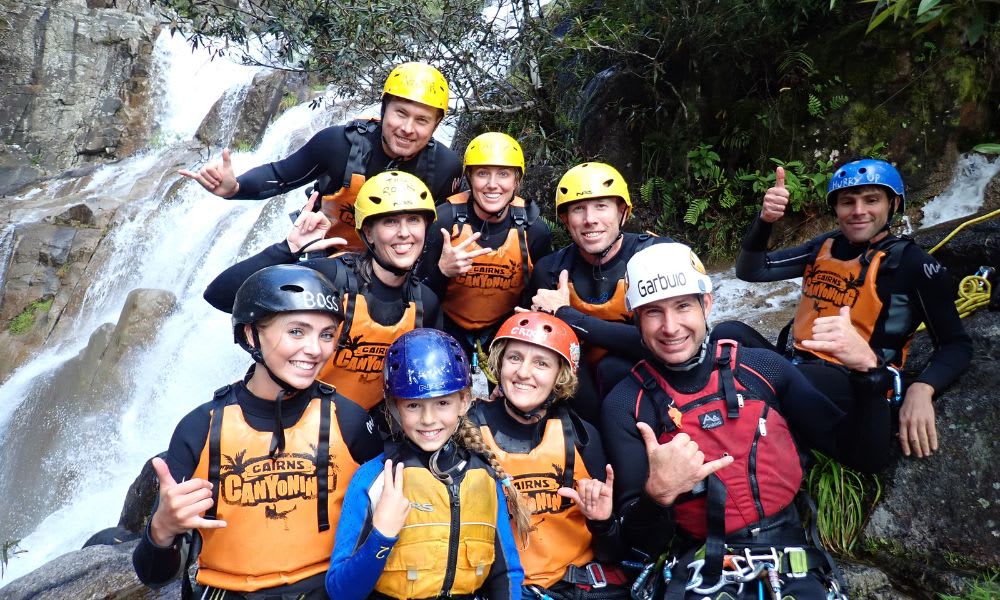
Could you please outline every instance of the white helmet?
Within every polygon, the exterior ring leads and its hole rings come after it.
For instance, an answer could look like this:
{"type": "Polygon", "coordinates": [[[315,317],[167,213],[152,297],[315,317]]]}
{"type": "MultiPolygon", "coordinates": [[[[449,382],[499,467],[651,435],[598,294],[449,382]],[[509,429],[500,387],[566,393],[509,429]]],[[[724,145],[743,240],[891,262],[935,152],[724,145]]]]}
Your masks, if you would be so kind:
{"type": "Polygon", "coordinates": [[[626,269],[626,307],[630,312],[646,304],[663,299],[692,294],[704,294],[712,292],[712,283],[703,265],[695,253],[686,245],[679,243],[660,243],[648,247],[638,252],[628,261],[626,269]]]}

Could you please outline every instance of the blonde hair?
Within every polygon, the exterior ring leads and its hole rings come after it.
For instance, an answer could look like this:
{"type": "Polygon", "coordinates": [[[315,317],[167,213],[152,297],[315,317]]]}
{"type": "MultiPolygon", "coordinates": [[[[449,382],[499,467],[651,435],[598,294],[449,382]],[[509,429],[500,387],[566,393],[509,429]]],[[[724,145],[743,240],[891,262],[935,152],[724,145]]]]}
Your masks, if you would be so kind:
{"type": "Polygon", "coordinates": [[[497,457],[484,441],[479,427],[472,422],[468,417],[462,416],[456,433],[458,443],[465,448],[483,457],[493,469],[497,479],[501,484],[505,497],[508,511],[512,518],[515,532],[523,545],[527,544],[528,535],[532,529],[530,522],[531,512],[524,499],[514,485],[510,476],[505,470],[497,457]]]}
{"type": "MultiPolygon", "coordinates": [[[[553,351],[559,357],[559,370],[553,386],[552,393],[555,400],[567,400],[575,394],[579,382],[578,377],[564,357],[553,351]]],[[[488,359],[488,368],[499,384],[503,358],[509,339],[502,339],[494,342],[491,347],[488,359]]]]}

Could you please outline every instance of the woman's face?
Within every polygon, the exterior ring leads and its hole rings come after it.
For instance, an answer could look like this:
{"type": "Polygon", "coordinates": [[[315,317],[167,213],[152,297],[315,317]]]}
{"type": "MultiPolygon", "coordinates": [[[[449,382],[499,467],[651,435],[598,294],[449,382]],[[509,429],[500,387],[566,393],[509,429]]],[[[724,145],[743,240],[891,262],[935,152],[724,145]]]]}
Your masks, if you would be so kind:
{"type": "Polygon", "coordinates": [[[376,254],[386,263],[398,269],[406,270],[411,269],[422,253],[427,226],[426,217],[421,213],[396,213],[379,217],[364,225],[364,232],[376,254]]]}
{"type": "Polygon", "coordinates": [[[410,399],[398,398],[394,399],[399,416],[400,425],[406,437],[422,450],[429,452],[434,452],[443,446],[457,430],[461,416],[465,414],[470,406],[471,398],[467,391],[462,390],[442,397],[422,399],[410,399]]]}
{"type": "Polygon", "coordinates": [[[523,412],[529,412],[542,405],[552,392],[561,366],[559,355],[550,349],[518,340],[510,340],[506,346],[501,360],[500,383],[505,396],[510,403],[523,412]]]}
{"type": "Polygon", "coordinates": [[[513,198],[519,183],[519,170],[515,168],[502,166],[470,166],[467,172],[472,194],[475,200],[474,205],[477,215],[482,219],[490,218],[504,210],[513,198]]]}
{"type": "MultiPolygon", "coordinates": [[[[297,389],[305,389],[313,383],[321,368],[333,353],[336,347],[336,332],[339,322],[327,313],[308,311],[281,313],[265,324],[257,323],[262,353],[267,367],[278,377],[297,389]]],[[[248,325],[247,338],[253,340],[248,325]]],[[[275,383],[274,396],[278,393],[279,389],[275,383]]]]}

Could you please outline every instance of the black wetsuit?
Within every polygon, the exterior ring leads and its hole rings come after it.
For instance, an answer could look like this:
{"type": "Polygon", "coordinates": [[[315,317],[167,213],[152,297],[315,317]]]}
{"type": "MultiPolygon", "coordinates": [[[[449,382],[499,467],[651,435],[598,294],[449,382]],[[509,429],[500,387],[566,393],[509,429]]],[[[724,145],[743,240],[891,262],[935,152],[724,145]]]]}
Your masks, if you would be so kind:
{"type": "MultiPolygon", "coordinates": [[[[180,482],[190,479],[194,474],[209,433],[214,400],[201,405],[185,416],[175,428],[165,459],[174,480],[180,482]]],[[[361,465],[382,452],[382,442],[365,410],[338,394],[334,399],[337,420],[340,426],[338,434],[344,441],[352,456],[344,458],[361,465]]],[[[159,547],[150,539],[149,524],[133,554],[133,564],[140,581],[153,587],[158,587],[168,582],[178,574],[186,559],[186,548],[178,544],[168,547],[159,547]]],[[[237,401],[249,426],[260,432],[272,431],[275,423],[275,401],[255,397],[243,383],[234,384],[237,401]]],[[[289,428],[297,423],[310,402],[318,394],[308,390],[282,403],[282,422],[289,428]]],[[[307,592],[318,584],[321,590],[323,583],[322,576],[288,586],[280,591],[272,588],[277,593],[307,592]]]]}
{"type": "MultiPolygon", "coordinates": [[[[443,245],[443,237],[440,230],[444,228],[451,233],[455,222],[455,206],[446,202],[437,208],[437,219],[428,230],[426,237],[423,256],[419,264],[418,272],[422,279],[440,298],[444,298],[449,279],[442,275],[438,267],[443,245]]],[[[475,201],[470,197],[468,205],[468,224],[473,232],[478,232],[482,235],[475,243],[484,248],[498,248],[507,240],[510,230],[514,226],[511,211],[507,210],[505,218],[499,223],[486,222],[479,218],[471,204],[475,201]]],[[[541,218],[536,218],[525,229],[529,256],[533,265],[552,252],[550,230],[541,218]]],[[[456,338],[467,352],[471,353],[475,341],[469,339],[469,333],[482,340],[484,350],[487,350],[497,327],[501,324],[502,320],[495,324],[486,331],[472,332],[465,331],[445,315],[444,320],[444,330],[456,338]]]]}
{"type": "MultiPolygon", "coordinates": [[[[339,125],[325,128],[317,133],[299,149],[284,159],[255,167],[237,177],[239,192],[230,198],[257,200],[269,198],[307,184],[324,175],[329,175],[334,182],[342,182],[350,151],[350,144],[345,134],[345,126],[339,125]]],[[[452,151],[439,142],[434,162],[434,174],[418,173],[419,153],[407,161],[398,162],[385,154],[381,141],[381,125],[365,135],[371,142],[372,151],[364,174],[367,178],[384,171],[395,169],[416,175],[425,182],[438,203],[459,190],[462,176],[462,160],[452,151]]]]}
{"type": "MultiPolygon", "coordinates": [[[[569,305],[556,311],[557,316],[572,327],[584,346],[591,345],[606,349],[610,354],[599,363],[595,373],[589,373],[582,363],[580,368],[581,385],[574,402],[574,408],[585,419],[595,423],[599,415],[601,399],[606,395],[638,360],[644,357],[643,346],[638,329],[630,322],[609,321],[580,311],[569,305]]],[[[575,292],[583,301],[592,304],[604,304],[612,298],[620,281],[624,280],[627,262],[636,252],[650,244],[675,242],[672,238],[624,233],[620,249],[610,260],[599,266],[590,264],[581,255],[576,244],[550,254],[535,265],[527,295],[529,299],[540,289],[557,289],[560,271],[568,265],[569,277],[575,292]]]]}
{"type": "MultiPolygon", "coordinates": [[[[226,313],[231,313],[237,290],[250,275],[265,267],[280,264],[300,264],[322,273],[332,281],[337,281],[337,270],[346,267],[344,262],[336,258],[313,259],[300,262],[297,255],[292,253],[286,241],[281,241],[228,268],[214,279],[205,290],[204,297],[212,306],[226,313]]],[[[377,277],[373,277],[368,289],[365,293],[372,319],[381,324],[389,325],[397,322],[401,319],[407,304],[401,289],[385,285],[377,277]]],[[[440,307],[437,296],[425,285],[421,292],[421,300],[423,304],[423,326],[441,329],[442,324],[440,307]]]]}
{"type": "MultiPolygon", "coordinates": [[[[771,351],[757,348],[740,348],[735,373],[737,380],[750,389],[753,396],[767,400],[785,418],[801,449],[815,449],[852,467],[871,472],[879,470],[887,461],[890,439],[885,433],[890,417],[890,410],[881,393],[883,377],[852,376],[849,381],[854,393],[864,399],[853,413],[846,414],[820,392],[784,358],[771,351]]],[[[648,556],[655,557],[665,550],[675,528],[672,509],[659,504],[644,493],[649,467],[644,443],[637,430],[636,404],[641,388],[639,382],[630,376],[615,387],[605,400],[602,409],[602,438],[615,474],[615,510],[622,520],[622,531],[626,546],[648,556]]],[[[705,387],[715,362],[710,353],[690,371],[669,371],[654,359],[650,361],[664,379],[680,393],[694,393],[705,387]]],[[[659,432],[666,415],[660,414],[656,404],[645,400],[639,403],[638,419],[648,424],[654,432],[659,432]]],[[[788,461],[799,461],[800,457],[794,454],[786,457],[788,461]]],[[[790,545],[805,543],[803,538],[790,545]]],[[[798,532],[801,536],[801,523],[797,523],[798,532]]]]}

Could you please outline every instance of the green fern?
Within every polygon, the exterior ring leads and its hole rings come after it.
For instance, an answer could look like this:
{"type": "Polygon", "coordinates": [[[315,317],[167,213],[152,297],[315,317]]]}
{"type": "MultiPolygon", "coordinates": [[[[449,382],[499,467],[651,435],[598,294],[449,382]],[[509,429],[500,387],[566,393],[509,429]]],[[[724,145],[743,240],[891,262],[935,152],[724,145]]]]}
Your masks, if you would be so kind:
{"type": "Polygon", "coordinates": [[[650,204],[655,197],[665,197],[668,190],[668,186],[667,182],[664,178],[657,176],[653,176],[646,180],[640,187],[640,193],[641,201],[645,204],[650,204]]]}
{"type": "Polygon", "coordinates": [[[841,108],[847,104],[849,100],[848,96],[842,94],[833,96],[830,100],[829,105],[830,110],[837,110],[841,108]]]}
{"type": "Polygon", "coordinates": [[[684,222],[691,225],[697,225],[701,216],[707,209],[709,205],[709,202],[707,198],[694,198],[691,202],[683,218],[684,222]]]}
{"type": "Polygon", "coordinates": [[[824,118],[824,109],[821,100],[814,94],[809,94],[807,108],[809,114],[815,118],[821,119],[824,118]]]}

